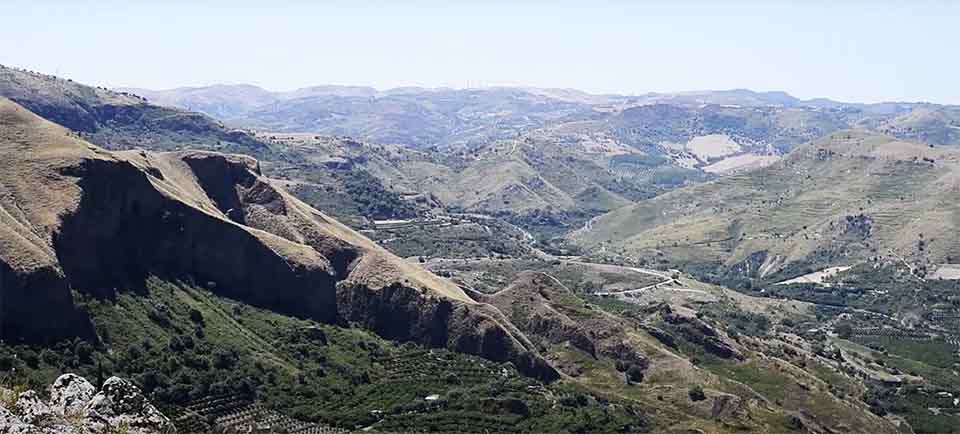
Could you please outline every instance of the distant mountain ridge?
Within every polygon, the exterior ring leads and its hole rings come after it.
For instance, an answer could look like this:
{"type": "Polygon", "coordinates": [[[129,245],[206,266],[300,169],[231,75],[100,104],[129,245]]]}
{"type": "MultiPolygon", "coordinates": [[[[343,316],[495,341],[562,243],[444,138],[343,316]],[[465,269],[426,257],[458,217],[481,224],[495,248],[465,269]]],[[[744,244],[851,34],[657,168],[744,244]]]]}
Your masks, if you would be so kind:
{"type": "Polygon", "coordinates": [[[358,228],[368,218],[410,218],[416,211],[400,199],[422,193],[439,200],[442,208],[499,216],[555,235],[597,215],[696,181],[735,174],[773,164],[798,145],[844,129],[859,128],[931,145],[960,145],[960,107],[910,103],[848,104],[827,100],[803,101],[784,93],[740,90],[644,94],[637,96],[595,95],[570,89],[505,88],[465,89],[407,87],[381,91],[369,87],[317,86],[289,92],[272,92],[251,85],[222,85],[155,92],[119,92],[84,86],[69,80],[11,68],[0,68],[0,93],[48,118],[82,132],[85,139],[108,149],[178,150],[185,146],[250,155],[263,161],[265,173],[277,175],[282,171],[300,197],[358,228]],[[350,169],[338,176],[325,165],[348,156],[350,169]],[[229,126],[259,129],[256,134],[229,126]],[[333,138],[328,136],[352,136],[360,140],[333,138]],[[150,99],[173,107],[150,104],[150,99]],[[335,196],[323,191],[348,192],[335,196]]]}
{"type": "Polygon", "coordinates": [[[139,95],[161,105],[175,105],[177,100],[188,101],[193,97],[204,96],[213,97],[246,96],[247,101],[253,104],[322,95],[375,97],[406,94],[423,94],[458,91],[490,92],[499,91],[518,91],[564,101],[588,104],[603,104],[618,101],[627,101],[640,104],[651,104],[660,103],[680,105],[723,104],[754,106],[813,107],[895,107],[936,106],[941,104],[918,101],[881,101],[873,103],[847,102],[821,97],[806,99],[798,98],[784,91],[758,91],[746,88],[711,90],[699,90],[668,92],[650,92],[637,94],[593,93],[573,88],[547,88],[527,86],[497,86],[464,88],[411,86],[391,88],[381,90],[371,86],[321,84],[287,91],[273,91],[256,85],[239,83],[235,84],[217,84],[202,86],[187,86],[165,89],[152,89],[136,87],[118,87],[113,90],[139,95]],[[256,96],[259,102],[249,96],[256,96]]]}
{"type": "Polygon", "coordinates": [[[157,92],[125,89],[157,102],[209,113],[229,125],[248,127],[266,132],[259,137],[300,133],[307,142],[315,136],[349,136],[373,144],[394,144],[387,159],[374,147],[344,147],[334,155],[348,156],[393,190],[408,193],[428,193],[453,209],[511,217],[516,222],[556,225],[555,233],[599,214],[698,181],[755,170],[774,163],[800,145],[842,130],[855,128],[931,145],[960,145],[960,107],[918,103],[846,103],[825,99],[802,100],[781,91],[759,92],[746,89],[624,95],[596,95],[572,89],[509,88],[457,89],[404,88],[381,91],[369,87],[319,86],[288,92],[271,92],[255,86],[237,85],[179,89],[157,92]]]}
{"type": "Polygon", "coordinates": [[[560,99],[512,88],[468,89],[449,89],[399,88],[382,91],[365,87],[337,86],[315,86],[288,92],[272,92],[246,85],[218,86],[197,88],[182,88],[165,91],[126,89],[122,91],[140,95],[157,104],[197,111],[216,117],[229,125],[279,132],[308,132],[329,135],[347,135],[379,143],[397,143],[418,146],[442,145],[456,143],[480,143],[516,136],[516,132],[538,128],[552,122],[570,117],[578,119],[588,118],[593,111],[590,105],[575,101],[560,99]]]}
{"type": "Polygon", "coordinates": [[[644,128],[664,128],[661,124],[673,122],[701,122],[713,113],[734,112],[735,122],[726,125],[731,131],[706,131],[702,134],[733,132],[732,136],[755,136],[753,140],[786,151],[795,145],[841,129],[859,127],[939,145],[960,145],[960,107],[919,102],[848,103],[822,98],[804,100],[781,91],[757,91],[743,89],[650,93],[636,95],[594,94],[574,89],[519,87],[498,87],[463,89],[410,87],[382,90],[370,87],[324,85],[283,92],[275,92],[251,85],[240,84],[155,90],[121,88],[123,92],[142,96],[158,104],[198,111],[216,117],[229,125],[273,132],[344,135],[376,143],[415,146],[475,146],[562,125],[600,124],[608,129],[636,127],[618,122],[630,112],[657,107],[673,108],[675,115],[665,111],[667,119],[648,119],[632,116],[644,128]],[[755,125],[779,124],[783,131],[769,136],[755,125]]]}

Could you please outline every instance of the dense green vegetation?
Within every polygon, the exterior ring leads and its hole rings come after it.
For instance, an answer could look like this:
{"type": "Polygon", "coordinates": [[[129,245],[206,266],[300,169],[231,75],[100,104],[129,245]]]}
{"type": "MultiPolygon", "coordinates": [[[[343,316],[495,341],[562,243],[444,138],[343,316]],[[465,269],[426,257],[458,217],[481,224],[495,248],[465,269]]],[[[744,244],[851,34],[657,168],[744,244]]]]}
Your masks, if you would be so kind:
{"type": "Polygon", "coordinates": [[[952,398],[943,397],[919,387],[913,386],[908,386],[899,390],[880,386],[875,386],[870,388],[863,398],[870,406],[871,411],[879,415],[896,414],[905,417],[910,423],[915,433],[920,434],[953,434],[960,433],[960,426],[957,422],[957,416],[948,413],[934,414],[929,408],[952,407],[952,398]]]}
{"type": "MultiPolygon", "coordinates": [[[[921,340],[903,339],[892,337],[856,337],[856,342],[887,355],[905,360],[909,360],[935,368],[951,370],[955,363],[960,363],[960,357],[955,356],[957,347],[941,340],[921,340]]],[[[907,372],[915,370],[908,364],[893,360],[892,365],[902,367],[907,372]]]]}
{"type": "Polygon", "coordinates": [[[829,286],[812,284],[772,285],[766,287],[766,295],[804,300],[819,304],[818,317],[826,321],[843,314],[848,318],[837,322],[833,329],[840,337],[864,346],[865,358],[893,373],[919,378],[902,385],[874,382],[861,397],[877,415],[895,414],[904,417],[918,434],[959,433],[952,396],[960,396],[960,381],[955,373],[960,361],[957,347],[945,341],[943,334],[956,333],[957,326],[948,320],[940,324],[931,314],[938,312],[949,317],[956,314],[960,301],[957,297],[958,282],[953,280],[922,279],[905,267],[893,264],[861,264],[828,279],[829,286]],[[916,321],[929,321],[938,327],[934,330],[922,322],[909,329],[875,314],[849,317],[854,308],[900,317],[904,315],[914,316],[916,321]],[[885,327],[887,333],[876,335],[859,331],[885,327]]]}
{"type": "Polygon", "coordinates": [[[298,169],[298,176],[303,178],[304,183],[297,184],[290,189],[297,197],[312,206],[356,227],[364,227],[364,219],[404,219],[417,217],[418,213],[416,206],[404,200],[395,192],[389,190],[376,178],[363,169],[355,168],[343,170],[306,166],[298,169]]]}
{"type": "Polygon", "coordinates": [[[519,375],[513,367],[442,350],[429,350],[409,344],[399,345],[385,341],[367,332],[288,317],[218,297],[196,287],[150,279],[147,294],[122,292],[112,300],[84,298],[83,307],[92,316],[101,342],[67,341],[49,348],[0,345],[0,371],[6,372],[4,384],[25,384],[40,391],[62,372],[75,372],[98,384],[113,374],[131,379],[168,414],[178,414],[180,408],[205,397],[231,395],[245,396],[301,420],[321,422],[350,429],[375,424],[380,432],[430,431],[435,432],[634,432],[648,424],[638,409],[627,403],[609,401],[567,384],[545,385],[519,375]]]}

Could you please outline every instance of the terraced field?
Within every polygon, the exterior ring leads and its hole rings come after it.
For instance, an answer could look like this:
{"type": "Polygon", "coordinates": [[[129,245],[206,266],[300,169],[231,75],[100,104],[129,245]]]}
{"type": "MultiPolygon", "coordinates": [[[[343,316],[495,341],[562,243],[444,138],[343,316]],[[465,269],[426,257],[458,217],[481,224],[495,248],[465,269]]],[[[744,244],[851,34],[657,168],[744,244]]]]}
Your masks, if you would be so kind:
{"type": "Polygon", "coordinates": [[[289,417],[267,407],[248,396],[234,394],[210,396],[194,402],[181,409],[174,418],[174,422],[182,432],[204,432],[213,427],[227,433],[265,432],[281,432],[291,434],[346,434],[347,430],[314,423],[305,422],[289,417]]]}

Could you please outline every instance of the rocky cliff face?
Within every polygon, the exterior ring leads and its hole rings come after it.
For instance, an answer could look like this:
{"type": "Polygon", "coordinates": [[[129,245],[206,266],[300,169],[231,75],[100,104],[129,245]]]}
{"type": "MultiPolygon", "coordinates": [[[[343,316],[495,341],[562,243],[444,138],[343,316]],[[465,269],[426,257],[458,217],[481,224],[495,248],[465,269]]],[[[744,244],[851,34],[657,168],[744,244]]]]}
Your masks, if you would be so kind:
{"type": "Polygon", "coordinates": [[[387,252],[373,242],[289,195],[260,173],[258,162],[248,157],[202,152],[150,153],[138,151],[110,153],[82,141],[63,128],[42,119],[11,101],[0,99],[0,154],[5,156],[0,173],[0,308],[3,339],[13,342],[51,341],[75,335],[95,339],[87,317],[74,306],[71,290],[107,299],[124,290],[144,290],[144,281],[149,275],[196,282],[219,294],[283,313],[329,322],[354,321],[391,338],[441,346],[514,363],[529,374],[551,379],[557,375],[537,354],[530,342],[495,308],[471,300],[459,287],[387,252]],[[63,321],[47,321],[53,311],[63,321]]]}
{"type": "Polygon", "coordinates": [[[487,304],[464,304],[427,294],[419,290],[399,284],[393,284],[375,291],[365,285],[348,284],[338,286],[338,304],[343,318],[368,328],[389,339],[417,342],[426,346],[445,347],[464,353],[479,355],[492,361],[513,363],[520,373],[547,381],[556,380],[560,376],[551,365],[537,355],[534,343],[495,307],[487,304]]]}
{"type": "MultiPolygon", "coordinates": [[[[112,377],[106,380],[99,391],[85,379],[74,374],[66,374],[59,377],[50,388],[50,401],[43,400],[36,391],[31,390],[0,400],[0,433],[35,434],[85,434],[126,431],[135,434],[169,433],[176,431],[173,423],[147,400],[136,386],[122,378],[112,377]],[[4,408],[12,402],[11,408],[4,408]]],[[[0,394],[8,395],[14,392],[0,389],[0,394]]]]}

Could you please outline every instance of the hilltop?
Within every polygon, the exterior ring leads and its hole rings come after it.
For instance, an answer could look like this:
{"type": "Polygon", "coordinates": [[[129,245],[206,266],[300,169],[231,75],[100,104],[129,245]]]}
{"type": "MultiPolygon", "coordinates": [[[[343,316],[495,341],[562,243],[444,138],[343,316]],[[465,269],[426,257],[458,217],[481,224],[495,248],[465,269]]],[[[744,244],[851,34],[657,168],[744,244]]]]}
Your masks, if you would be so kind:
{"type": "Polygon", "coordinates": [[[316,86],[288,92],[271,92],[248,85],[220,86],[200,88],[184,88],[161,91],[128,88],[122,91],[143,96],[160,104],[200,111],[219,118],[228,124],[266,131],[286,133],[306,132],[334,136],[347,135],[382,144],[400,143],[415,146],[482,143],[491,140],[513,137],[517,131],[536,128],[556,119],[589,116],[591,111],[588,105],[512,88],[466,89],[447,89],[398,88],[380,92],[372,88],[341,86],[316,86]]]}
{"type": "MultiPolygon", "coordinates": [[[[407,88],[380,91],[365,87],[319,86],[288,92],[273,92],[249,85],[226,85],[158,91],[132,89],[119,92],[82,86],[67,80],[5,68],[0,79],[0,92],[54,121],[77,117],[89,120],[69,127],[83,133],[85,139],[108,149],[174,150],[189,142],[190,147],[245,154],[261,159],[265,174],[289,182],[285,185],[299,198],[358,229],[375,230],[374,221],[402,220],[427,222],[463,213],[500,217],[543,242],[574,229],[602,213],[691,184],[772,165],[799,144],[854,126],[937,145],[957,144],[957,111],[954,107],[911,103],[849,104],[820,99],[804,101],[779,92],[756,92],[745,90],[689,92],[632,96],[592,95],[567,89],[492,88],[468,90],[407,88]],[[145,94],[153,101],[180,108],[159,107],[133,94],[145,94]],[[216,121],[183,108],[199,110],[220,118],[216,121]],[[223,124],[258,129],[257,133],[232,129],[223,124]],[[310,124],[299,124],[298,118],[310,119],[310,124]]],[[[507,238],[483,241],[480,252],[523,251],[507,238]]],[[[422,234],[407,234],[396,246],[428,242],[422,234]]],[[[462,237],[474,229],[465,226],[452,231],[450,237],[462,237]]]]}
{"type": "MultiPolygon", "coordinates": [[[[428,190],[423,194],[410,194],[422,185],[418,179],[442,172],[430,170],[440,153],[428,155],[415,149],[382,146],[343,137],[329,137],[312,134],[284,135],[251,132],[227,128],[218,121],[196,112],[158,106],[128,94],[84,85],[65,79],[13,68],[0,67],[0,93],[37,110],[44,118],[69,125],[83,139],[106,149],[160,151],[189,149],[239,153],[257,158],[265,175],[275,179],[298,198],[353,228],[362,231],[406,255],[423,255],[422,250],[412,250],[417,246],[430,245],[438,253],[457,255],[481,255],[529,252],[528,242],[522,230],[509,223],[480,216],[450,215],[446,205],[428,190]],[[376,221],[409,221],[413,231],[377,231],[376,221]],[[420,226],[434,226],[443,222],[442,231],[421,231],[420,226]],[[400,161],[421,161],[427,164],[402,165],[400,161]],[[71,124],[70,119],[83,119],[71,124]]],[[[464,164],[459,155],[439,162],[436,167],[455,174],[464,164]]],[[[312,91],[326,92],[323,88],[312,91]]]]}

